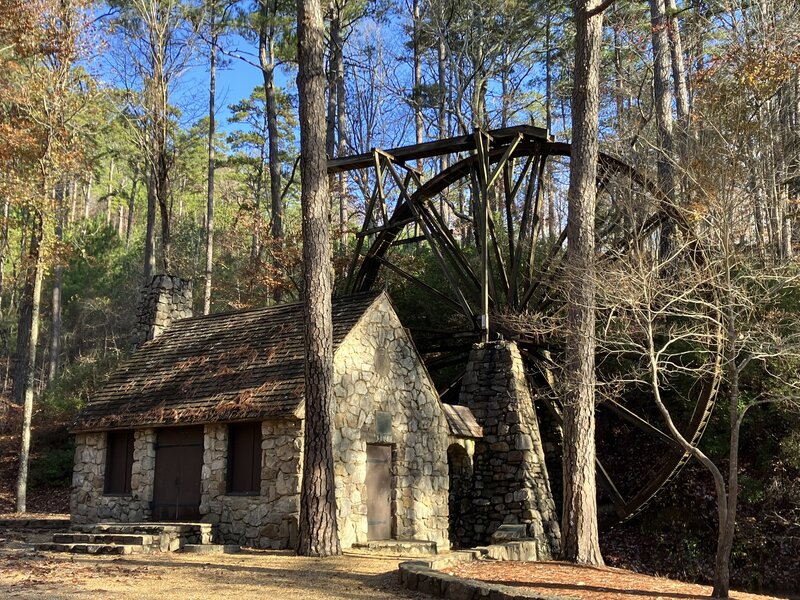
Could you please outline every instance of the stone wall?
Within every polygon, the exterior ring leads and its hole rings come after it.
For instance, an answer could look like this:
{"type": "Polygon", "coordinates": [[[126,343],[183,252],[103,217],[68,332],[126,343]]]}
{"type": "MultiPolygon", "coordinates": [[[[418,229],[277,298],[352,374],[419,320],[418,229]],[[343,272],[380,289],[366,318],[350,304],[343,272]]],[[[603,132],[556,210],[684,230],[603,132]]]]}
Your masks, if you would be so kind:
{"type": "Polygon", "coordinates": [[[336,352],[334,364],[334,392],[336,407],[334,438],[335,467],[340,539],[343,547],[367,541],[366,446],[372,443],[393,445],[393,531],[398,539],[417,539],[434,541],[443,549],[449,549],[448,526],[448,476],[447,463],[448,427],[437,393],[408,336],[385,296],[381,296],[350,333],[336,352]],[[390,414],[390,423],[378,423],[378,419],[387,420],[390,414]]]}
{"type": "Polygon", "coordinates": [[[172,275],[160,274],[154,276],[150,282],[142,287],[139,308],[138,306],[136,329],[134,337],[137,345],[156,337],[173,322],[185,318],[192,316],[192,282],[172,275]]]}
{"type": "MultiPolygon", "coordinates": [[[[366,455],[368,443],[392,445],[393,511],[393,534],[400,539],[422,539],[436,542],[440,549],[448,549],[448,426],[437,393],[411,341],[385,296],[380,297],[343,341],[334,358],[335,405],[334,450],[340,538],[343,548],[367,540],[366,455]]],[[[262,421],[262,463],[260,492],[254,495],[231,495],[227,493],[227,424],[205,425],[200,514],[203,521],[213,524],[217,541],[264,548],[294,548],[299,518],[303,414],[294,419],[262,421]]],[[[155,467],[155,430],[142,429],[135,432],[132,492],[129,496],[103,496],[106,433],[81,433],[76,436],[76,455],[72,499],[72,516],[74,523],[89,523],[105,520],[125,522],[148,520],[155,467]]],[[[178,293],[189,302],[190,294],[178,293]]]]}
{"type": "Polygon", "coordinates": [[[71,496],[70,501],[71,521],[75,524],[95,523],[105,521],[133,522],[146,521],[150,516],[150,505],[153,495],[153,483],[155,460],[155,431],[148,428],[134,431],[134,451],[131,472],[131,493],[123,495],[107,495],[103,494],[106,463],[107,432],[77,434],[71,496]]]}
{"type": "Polygon", "coordinates": [[[300,482],[302,463],[302,426],[299,420],[262,421],[262,452],[260,493],[256,495],[227,495],[227,475],[228,429],[226,424],[210,424],[205,427],[202,479],[202,496],[200,509],[202,520],[214,524],[218,542],[271,549],[294,548],[296,541],[300,501],[300,482]]]}
{"type": "Polygon", "coordinates": [[[476,441],[473,471],[473,484],[468,522],[472,523],[472,537],[460,541],[469,545],[481,545],[489,542],[493,534],[501,524],[526,524],[529,536],[537,541],[540,560],[557,556],[560,545],[560,527],[550,488],[537,418],[519,350],[513,342],[501,341],[474,345],[462,384],[460,403],[470,408],[484,431],[484,438],[476,441]]]}

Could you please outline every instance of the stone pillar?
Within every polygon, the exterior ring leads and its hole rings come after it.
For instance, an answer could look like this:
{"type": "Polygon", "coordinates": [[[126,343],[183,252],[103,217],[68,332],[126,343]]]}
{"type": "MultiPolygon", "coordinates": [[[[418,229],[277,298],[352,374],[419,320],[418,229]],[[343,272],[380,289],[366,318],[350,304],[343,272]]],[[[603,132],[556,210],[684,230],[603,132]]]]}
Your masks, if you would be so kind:
{"type": "Polygon", "coordinates": [[[472,524],[472,546],[489,543],[494,532],[503,524],[525,524],[527,536],[537,541],[538,558],[543,561],[557,556],[560,546],[560,528],[548,478],[542,441],[530,389],[519,350],[514,342],[500,341],[474,345],[472,350],[463,381],[459,403],[470,408],[484,432],[484,438],[476,440],[473,475],[473,490],[469,520],[472,524]]]}
{"type": "Polygon", "coordinates": [[[133,522],[151,520],[151,504],[154,492],[156,448],[156,431],[152,428],[134,430],[134,445],[131,486],[132,490],[132,500],[129,512],[122,520],[133,522]]]}
{"type": "Polygon", "coordinates": [[[172,275],[164,274],[154,275],[150,282],[142,287],[136,327],[135,344],[138,345],[155,338],[174,321],[192,316],[192,282],[172,275]]]}

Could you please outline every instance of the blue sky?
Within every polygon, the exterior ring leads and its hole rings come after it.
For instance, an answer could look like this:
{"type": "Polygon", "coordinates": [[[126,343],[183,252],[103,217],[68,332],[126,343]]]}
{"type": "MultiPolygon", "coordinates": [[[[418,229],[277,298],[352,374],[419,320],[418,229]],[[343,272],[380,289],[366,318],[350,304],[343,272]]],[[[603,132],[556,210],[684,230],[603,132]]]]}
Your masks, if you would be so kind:
{"type": "MultiPolygon", "coordinates": [[[[240,59],[223,56],[222,61],[218,61],[216,99],[218,126],[221,131],[230,130],[228,120],[230,113],[228,106],[248,97],[254,88],[263,84],[262,74],[259,68],[240,59]]],[[[176,98],[177,102],[186,106],[199,104],[186,115],[190,120],[195,121],[201,116],[205,116],[208,106],[208,90],[209,80],[208,47],[201,49],[201,55],[193,66],[185,73],[175,87],[176,93],[184,97],[176,98]]],[[[228,36],[223,42],[227,47],[234,48],[236,52],[255,62],[257,49],[253,44],[238,36],[228,36]]],[[[276,86],[293,91],[295,87],[295,73],[276,69],[276,86]]]]}

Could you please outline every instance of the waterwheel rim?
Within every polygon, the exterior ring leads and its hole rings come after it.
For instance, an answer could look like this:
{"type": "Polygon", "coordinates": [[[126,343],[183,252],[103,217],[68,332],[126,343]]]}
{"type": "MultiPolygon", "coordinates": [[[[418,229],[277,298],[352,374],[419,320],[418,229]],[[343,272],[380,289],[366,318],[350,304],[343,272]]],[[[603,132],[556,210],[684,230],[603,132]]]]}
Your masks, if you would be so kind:
{"type": "MultiPolygon", "coordinates": [[[[471,343],[477,340],[475,293],[479,288],[476,273],[469,260],[459,253],[453,234],[435,207],[435,199],[456,185],[463,185],[473,178],[479,156],[475,154],[462,158],[423,182],[417,172],[405,165],[414,158],[403,155],[403,162],[397,162],[394,156],[402,154],[397,149],[383,154],[395,185],[407,185],[381,227],[371,227],[376,231],[367,245],[353,257],[347,284],[347,292],[367,291],[380,285],[382,276],[387,273],[412,282],[410,275],[392,261],[393,249],[409,238],[410,227],[422,232],[417,243],[437,246],[443,268],[449,262],[448,289],[424,290],[463,315],[466,327],[450,332],[458,342],[433,347],[431,353],[418,333],[415,337],[431,370],[465,359],[471,343]],[[403,183],[399,176],[400,166],[408,170],[403,183]],[[412,191],[408,183],[417,183],[412,191]]],[[[598,432],[619,431],[621,427],[608,425],[614,419],[653,436],[665,447],[640,475],[627,474],[623,478],[609,467],[614,457],[603,456],[610,451],[599,439],[597,469],[601,522],[606,525],[629,519],[643,510],[656,494],[677,475],[691,456],[667,435],[662,427],[623,404],[606,402],[598,407],[598,432]],[[624,490],[617,480],[639,478],[636,484],[627,483],[624,490]]],[[[509,202],[517,207],[516,221],[507,219],[520,253],[524,239],[519,229],[530,226],[532,206],[526,219],[524,202],[517,202],[516,195],[527,194],[552,158],[569,158],[571,145],[551,140],[538,128],[520,127],[487,133],[496,143],[489,149],[488,160],[493,165],[505,159],[515,165],[501,179],[505,193],[510,187],[513,194],[505,201],[506,212],[510,213],[509,202]],[[510,151],[511,140],[517,140],[510,151]]],[[[494,257],[492,278],[495,284],[492,301],[494,313],[510,308],[515,311],[540,310],[552,300],[548,294],[553,282],[548,280],[558,267],[566,237],[566,223],[562,223],[550,249],[545,249],[538,280],[523,282],[512,266],[503,266],[504,274],[499,274],[502,256],[494,257]],[[503,293],[497,289],[506,286],[514,288],[503,293]]],[[[689,236],[691,230],[682,213],[670,205],[657,187],[620,159],[601,152],[599,159],[598,188],[604,188],[612,177],[624,177],[652,197],[656,209],[640,223],[637,235],[650,235],[667,222],[689,236]]],[[[719,382],[719,368],[713,368],[708,375],[693,383],[696,388],[696,402],[678,426],[693,447],[698,445],[708,422],[719,382]]],[[[536,360],[528,346],[511,331],[504,329],[502,335],[520,343],[529,364],[536,360]]],[[[698,260],[704,260],[702,250],[696,242],[693,251],[698,260]]],[[[362,232],[370,232],[370,215],[368,210],[362,232]]],[[[615,451],[636,454],[636,449],[617,447],[615,451]]],[[[465,138],[457,138],[463,150],[465,138]]]]}

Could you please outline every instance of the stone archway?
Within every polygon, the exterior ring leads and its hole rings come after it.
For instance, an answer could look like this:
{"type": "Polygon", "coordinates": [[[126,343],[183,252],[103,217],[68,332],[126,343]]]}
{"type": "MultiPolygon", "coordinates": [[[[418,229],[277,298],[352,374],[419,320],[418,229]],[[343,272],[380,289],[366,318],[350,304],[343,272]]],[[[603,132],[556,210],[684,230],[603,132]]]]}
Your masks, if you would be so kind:
{"type": "Polygon", "coordinates": [[[461,548],[470,546],[472,535],[472,526],[470,522],[471,504],[473,489],[473,470],[472,459],[465,447],[457,443],[452,443],[447,450],[449,481],[449,496],[448,500],[449,516],[449,538],[453,548],[461,548]]]}

